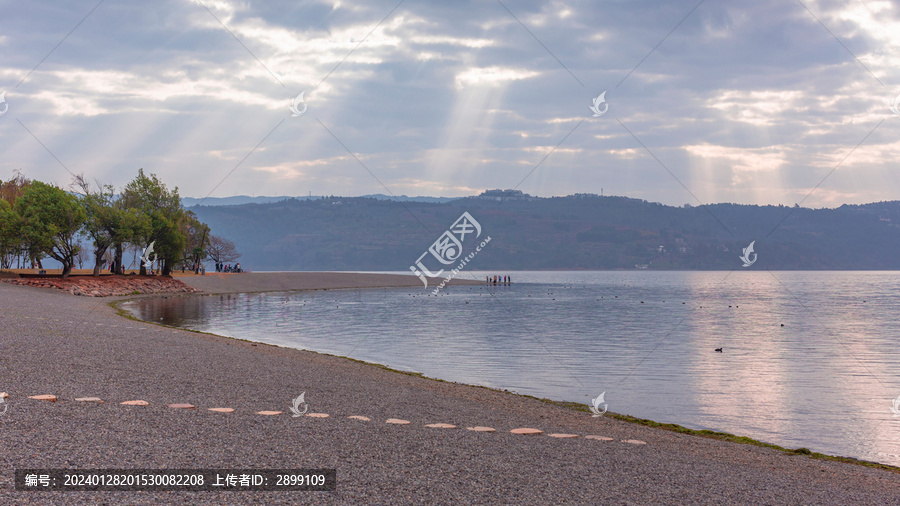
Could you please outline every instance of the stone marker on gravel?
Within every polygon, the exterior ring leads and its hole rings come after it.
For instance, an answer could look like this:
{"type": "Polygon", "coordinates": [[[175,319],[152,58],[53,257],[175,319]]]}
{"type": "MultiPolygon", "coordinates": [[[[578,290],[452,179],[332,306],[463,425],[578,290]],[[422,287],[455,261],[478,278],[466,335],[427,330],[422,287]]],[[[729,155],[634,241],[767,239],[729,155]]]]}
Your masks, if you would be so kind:
{"type": "Polygon", "coordinates": [[[185,403],[175,403],[171,404],[167,404],[169,408],[178,409],[193,409],[197,408],[194,405],[185,403]]]}
{"type": "Polygon", "coordinates": [[[142,400],[129,400],[131,401],[126,401],[119,403],[122,405],[142,406],[146,406],[150,404],[146,401],[142,400]]]}
{"type": "Polygon", "coordinates": [[[46,395],[41,395],[29,396],[31,399],[47,401],[54,402],[58,400],[58,396],[50,394],[44,394],[46,395]]]}
{"type": "Polygon", "coordinates": [[[509,431],[514,434],[525,435],[538,435],[543,434],[543,431],[533,428],[517,428],[509,431]]]}
{"type": "Polygon", "coordinates": [[[556,433],[555,433],[547,435],[550,437],[557,438],[576,438],[579,436],[575,434],[556,433]]]}
{"type": "Polygon", "coordinates": [[[479,432],[496,432],[496,429],[490,427],[482,426],[477,426],[473,427],[467,427],[467,430],[479,432]]]}
{"type": "Polygon", "coordinates": [[[629,440],[622,440],[622,442],[626,443],[639,445],[643,445],[648,444],[644,441],[632,439],[627,439],[629,440]]]}
{"type": "Polygon", "coordinates": [[[367,422],[372,420],[368,417],[357,415],[350,415],[352,416],[348,416],[348,418],[358,420],[365,421],[367,422]]]}
{"type": "Polygon", "coordinates": [[[316,418],[327,418],[331,415],[324,413],[307,413],[305,416],[316,418]]]}
{"type": "Polygon", "coordinates": [[[261,415],[270,416],[279,415],[283,413],[282,411],[259,411],[255,413],[261,415]]]}
{"type": "Polygon", "coordinates": [[[403,425],[410,424],[411,422],[407,420],[398,419],[392,418],[386,420],[386,423],[391,424],[398,424],[403,425]]]}
{"type": "Polygon", "coordinates": [[[224,413],[233,413],[235,409],[229,408],[208,408],[209,411],[224,413]]]}
{"type": "Polygon", "coordinates": [[[451,429],[456,428],[456,426],[451,424],[443,423],[435,423],[431,424],[428,424],[424,426],[431,428],[436,428],[451,429]]]}
{"type": "Polygon", "coordinates": [[[615,440],[612,438],[596,435],[587,435],[589,436],[585,436],[585,439],[597,440],[602,441],[611,441],[615,440]]]}
{"type": "Polygon", "coordinates": [[[80,398],[76,398],[75,401],[80,402],[87,402],[101,403],[105,402],[101,399],[97,397],[82,397],[80,398]]]}

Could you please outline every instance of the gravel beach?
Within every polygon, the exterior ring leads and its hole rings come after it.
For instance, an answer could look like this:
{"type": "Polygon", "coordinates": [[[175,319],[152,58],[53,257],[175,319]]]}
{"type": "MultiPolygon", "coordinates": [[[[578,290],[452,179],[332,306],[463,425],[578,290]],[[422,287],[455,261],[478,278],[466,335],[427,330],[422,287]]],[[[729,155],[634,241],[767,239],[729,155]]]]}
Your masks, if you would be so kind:
{"type": "MultiPolygon", "coordinates": [[[[696,503],[837,504],[900,504],[900,474],[887,471],[666,431],[578,412],[530,398],[408,375],[345,359],[136,322],[116,314],[108,298],[75,297],[57,290],[0,284],[0,391],[8,392],[7,411],[0,418],[0,504],[600,504],[696,503]],[[22,492],[12,488],[15,468],[337,468],[337,486],[335,492],[22,492]],[[304,391],[310,413],[328,413],[328,418],[291,417],[291,401],[304,391]],[[509,430],[526,427],[540,429],[544,435],[516,435],[509,430]],[[27,398],[39,394],[57,395],[56,403],[27,398]],[[124,406],[121,401],[147,400],[148,406],[124,406]],[[103,404],[74,401],[82,397],[101,397],[103,404]],[[171,403],[191,403],[197,409],[172,409],[171,403]],[[466,430],[474,426],[493,427],[495,433],[466,430]],[[208,411],[216,407],[234,408],[233,414],[208,411]],[[433,423],[454,424],[456,428],[426,428],[433,423]],[[385,423],[391,417],[410,421],[405,425],[385,423]],[[264,409],[284,412],[276,416],[258,415],[264,409]],[[576,438],[548,437],[554,433],[574,434],[576,438]],[[353,415],[369,417],[370,421],[347,418],[353,415]],[[591,434],[612,440],[585,439],[591,434]]],[[[415,277],[343,273],[258,273],[250,275],[179,277],[183,281],[206,292],[397,286],[403,277],[408,286],[422,286],[415,277]]]]}

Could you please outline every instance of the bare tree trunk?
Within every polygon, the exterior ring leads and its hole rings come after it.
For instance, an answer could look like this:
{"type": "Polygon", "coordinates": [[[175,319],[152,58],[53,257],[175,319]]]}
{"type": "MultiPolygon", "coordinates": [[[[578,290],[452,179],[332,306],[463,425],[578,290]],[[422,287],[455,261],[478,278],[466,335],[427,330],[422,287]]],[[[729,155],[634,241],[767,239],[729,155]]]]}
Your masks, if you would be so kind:
{"type": "Polygon", "coordinates": [[[113,269],[116,274],[120,274],[123,273],[123,245],[119,242],[115,247],[115,258],[113,264],[113,269]]]}
{"type": "Polygon", "coordinates": [[[104,264],[103,256],[102,254],[95,257],[95,264],[93,270],[92,277],[99,277],[102,267],[103,262],[104,264]]]}
{"type": "Polygon", "coordinates": [[[107,250],[108,246],[102,249],[98,247],[94,250],[95,260],[95,264],[93,270],[92,277],[99,277],[102,266],[104,262],[104,257],[107,250]]]}

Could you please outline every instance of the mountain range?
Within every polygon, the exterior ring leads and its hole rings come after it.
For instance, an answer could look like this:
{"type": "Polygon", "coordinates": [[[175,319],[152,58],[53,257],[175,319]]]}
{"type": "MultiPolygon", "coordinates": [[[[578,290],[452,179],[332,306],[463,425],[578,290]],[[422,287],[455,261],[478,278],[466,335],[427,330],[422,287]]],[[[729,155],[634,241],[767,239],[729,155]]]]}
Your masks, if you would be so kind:
{"type": "MultiPolygon", "coordinates": [[[[326,196],[300,196],[296,197],[286,196],[264,196],[254,197],[243,195],[240,196],[199,198],[187,197],[182,198],[182,204],[186,207],[191,207],[199,205],[215,206],[269,203],[292,199],[303,200],[316,200],[324,198],[326,196]]],[[[364,198],[373,198],[379,200],[409,201],[439,203],[449,202],[458,198],[444,197],[429,197],[425,196],[409,197],[405,195],[396,196],[392,195],[375,194],[361,196],[364,198]]]]}
{"type": "MultiPolygon", "coordinates": [[[[235,241],[243,268],[255,270],[406,270],[466,212],[482,227],[479,242],[490,236],[490,241],[465,268],[469,270],[674,269],[699,270],[743,268],[743,251],[753,242],[752,269],[845,270],[861,269],[884,270],[900,269],[900,201],[841,206],[833,209],[814,209],[798,207],[721,204],[676,207],[625,197],[587,194],[542,198],[510,190],[490,190],[478,196],[433,201],[391,200],[382,196],[350,197],[265,197],[279,200],[271,202],[243,203],[207,200],[222,204],[189,207],[216,234],[235,241]]],[[[474,242],[463,242],[463,253],[469,254],[474,242]]],[[[428,254],[423,262],[435,260],[428,254]]]]}

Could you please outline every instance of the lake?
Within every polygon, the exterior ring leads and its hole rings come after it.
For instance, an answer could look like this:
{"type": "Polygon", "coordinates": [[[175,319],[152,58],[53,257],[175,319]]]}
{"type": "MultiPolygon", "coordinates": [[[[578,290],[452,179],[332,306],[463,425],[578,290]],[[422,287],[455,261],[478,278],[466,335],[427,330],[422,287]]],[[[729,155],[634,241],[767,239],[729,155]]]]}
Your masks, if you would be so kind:
{"type": "Polygon", "coordinates": [[[588,404],[602,392],[609,411],[700,429],[719,430],[787,447],[900,465],[900,399],[900,355],[900,272],[739,271],[695,272],[618,271],[608,272],[471,272],[465,276],[482,280],[486,274],[512,275],[511,286],[450,286],[434,297],[429,289],[339,290],[158,298],[129,302],[124,307],[143,320],[261,342],[345,356],[450,381],[507,389],[522,394],[588,404]]]}

